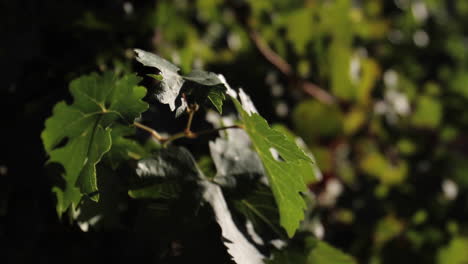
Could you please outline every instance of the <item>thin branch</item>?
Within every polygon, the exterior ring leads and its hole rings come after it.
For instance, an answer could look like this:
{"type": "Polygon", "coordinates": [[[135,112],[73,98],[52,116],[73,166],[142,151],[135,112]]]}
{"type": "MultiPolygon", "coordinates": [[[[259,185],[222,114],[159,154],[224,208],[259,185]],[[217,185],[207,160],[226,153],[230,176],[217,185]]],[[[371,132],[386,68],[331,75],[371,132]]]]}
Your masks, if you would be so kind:
{"type": "Polygon", "coordinates": [[[190,132],[190,134],[185,133],[187,132],[182,132],[175,134],[172,136],[162,141],[164,144],[164,146],[175,140],[182,138],[188,138],[193,139],[203,135],[210,134],[224,130],[231,129],[241,129],[245,128],[241,125],[232,125],[234,126],[229,126],[212,129],[203,130],[196,132],[190,132]]]}
{"type": "Polygon", "coordinates": [[[318,100],[324,103],[328,104],[332,104],[336,103],[336,99],[330,94],[326,91],[318,86],[318,85],[308,81],[300,79],[297,76],[293,71],[291,65],[286,61],[278,54],[268,46],[267,42],[263,40],[259,34],[255,31],[250,29],[249,34],[250,38],[258,50],[263,56],[267,60],[281,72],[287,77],[291,79],[297,83],[301,88],[304,92],[312,96],[318,100]]]}
{"type": "Polygon", "coordinates": [[[307,81],[302,81],[301,85],[304,92],[310,95],[320,101],[327,104],[332,104],[336,103],[336,99],[330,94],[315,84],[307,81]]]}
{"type": "Polygon", "coordinates": [[[163,137],[157,132],[153,129],[138,122],[134,122],[135,126],[150,133],[152,137],[153,137],[163,144],[165,146],[166,146],[171,142],[178,139],[182,138],[186,138],[193,139],[203,135],[209,134],[224,130],[237,128],[241,129],[245,128],[241,125],[236,125],[223,127],[212,129],[202,130],[198,132],[194,132],[190,131],[188,134],[186,130],[182,132],[177,133],[169,137],[163,137]]]}
{"type": "Polygon", "coordinates": [[[262,39],[258,33],[252,30],[250,30],[249,35],[251,39],[257,48],[264,57],[279,70],[285,75],[289,77],[290,76],[292,76],[293,70],[292,72],[292,67],[288,63],[269,47],[267,43],[262,39]]]}
{"type": "Polygon", "coordinates": [[[134,122],[134,126],[135,126],[150,133],[152,137],[153,137],[159,141],[164,141],[166,138],[163,137],[157,132],[153,129],[138,122],[134,122]]]}

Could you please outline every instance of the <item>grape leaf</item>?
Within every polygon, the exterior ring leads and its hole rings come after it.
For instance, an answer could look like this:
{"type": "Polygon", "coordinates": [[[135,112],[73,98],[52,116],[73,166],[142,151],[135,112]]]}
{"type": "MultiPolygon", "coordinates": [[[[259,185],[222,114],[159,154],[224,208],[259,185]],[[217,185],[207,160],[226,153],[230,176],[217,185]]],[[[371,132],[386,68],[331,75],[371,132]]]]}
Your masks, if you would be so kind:
{"type": "Polygon", "coordinates": [[[160,102],[165,104],[169,104],[171,110],[174,111],[175,109],[175,101],[178,96],[184,82],[184,79],[178,74],[179,68],[173,64],[162,58],[152,53],[144,51],[139,49],[134,49],[137,54],[136,59],[141,63],[146,66],[157,68],[161,72],[162,80],[162,89],[156,96],[160,102]]]}
{"type": "Polygon", "coordinates": [[[234,222],[220,187],[207,180],[198,167],[193,157],[187,149],[180,147],[168,147],[160,150],[154,153],[153,158],[140,161],[137,167],[137,173],[141,180],[147,183],[157,183],[152,185],[130,191],[129,195],[135,198],[154,199],[170,199],[176,197],[181,191],[180,186],[173,185],[182,181],[191,182],[196,181],[203,189],[203,198],[212,208],[217,221],[221,228],[225,243],[229,253],[237,264],[258,264],[263,263],[264,256],[249,242],[237,227],[234,222]]]}
{"type": "MultiPolygon", "coordinates": [[[[173,112],[176,109],[175,104],[183,85],[184,87],[184,92],[192,103],[202,104],[207,98],[220,113],[222,112],[222,106],[227,88],[220,78],[215,73],[199,70],[194,70],[185,76],[179,75],[177,71],[181,70],[176,66],[155,54],[138,49],[134,49],[137,54],[137,60],[144,65],[157,68],[161,72],[162,80],[162,90],[157,94],[157,98],[161,103],[168,104],[173,112]],[[197,85],[188,86],[184,85],[185,81],[189,81],[197,85]]],[[[177,108],[176,116],[178,116],[186,109],[187,105],[186,103],[182,102],[181,106],[177,108]]],[[[152,78],[159,79],[154,75],[150,75],[152,78]]]]}
{"type": "Polygon", "coordinates": [[[182,185],[193,183],[196,185],[200,177],[200,173],[192,156],[186,148],[171,146],[169,147],[156,150],[152,153],[152,157],[143,159],[138,161],[136,171],[138,178],[136,185],[128,193],[130,197],[138,199],[169,199],[176,198],[182,190],[182,185]]]}
{"type": "Polygon", "coordinates": [[[270,235],[272,230],[276,236],[280,237],[285,236],[283,230],[279,229],[279,218],[278,209],[275,203],[274,197],[270,189],[266,186],[258,183],[254,190],[241,199],[235,200],[233,202],[235,209],[238,211],[251,221],[256,231],[263,237],[270,235]]]}
{"type": "Polygon", "coordinates": [[[307,189],[303,179],[304,167],[313,161],[291,140],[276,130],[270,128],[267,122],[258,114],[254,112],[249,113],[245,111],[243,107],[237,99],[232,98],[236,108],[240,115],[246,130],[252,141],[254,148],[258,153],[268,175],[269,183],[280,211],[280,222],[291,238],[297,229],[301,220],[304,218],[304,211],[306,205],[300,193],[306,191],[307,189]]]}
{"type": "Polygon", "coordinates": [[[222,184],[220,185],[233,187],[238,185],[239,181],[246,181],[247,185],[251,185],[252,180],[258,178],[258,176],[264,175],[264,171],[259,158],[257,154],[249,148],[249,146],[241,143],[236,136],[236,138],[229,138],[229,140],[218,138],[214,141],[209,142],[210,151],[217,173],[215,177],[215,182],[222,184]]]}
{"type": "MultiPolygon", "coordinates": [[[[133,123],[134,119],[147,109],[148,105],[140,100],[146,95],[146,88],[137,85],[141,78],[131,74],[126,75],[119,79],[112,73],[107,72],[102,77],[94,73],[77,79],[70,83],[70,90],[74,99],[73,104],[68,105],[64,102],[60,102],[54,107],[52,116],[46,120],[44,130],[41,135],[45,150],[50,157],[49,162],[61,163],[65,171],[63,176],[66,182],[65,190],[54,188],[58,200],[57,211],[60,215],[71,205],[77,206],[82,194],[91,194],[97,192],[96,164],[100,162],[103,155],[110,150],[112,142],[110,125],[117,120],[133,123]]],[[[100,196],[96,195],[92,198],[97,201],[100,196]]]]}
{"type": "Polygon", "coordinates": [[[225,96],[226,90],[224,89],[219,89],[220,86],[215,86],[217,87],[210,88],[208,92],[207,96],[210,101],[215,107],[219,113],[222,113],[222,109],[223,101],[224,101],[226,97],[225,96]]]}
{"type": "Polygon", "coordinates": [[[203,181],[202,184],[205,188],[203,196],[206,201],[212,206],[216,219],[221,228],[223,237],[227,240],[225,243],[229,253],[237,264],[259,264],[263,263],[264,256],[252,245],[240,231],[235,224],[233,220],[222,191],[220,187],[208,181],[203,181]]]}
{"type": "Polygon", "coordinates": [[[193,157],[187,149],[180,147],[170,146],[170,147],[157,150],[153,152],[153,157],[141,160],[138,163],[136,171],[141,180],[150,181],[158,181],[162,179],[174,179],[178,181],[196,181],[199,177],[199,172],[193,157]]]}
{"type": "Polygon", "coordinates": [[[131,127],[125,126],[119,124],[112,126],[111,137],[112,145],[110,150],[103,157],[105,161],[109,164],[112,169],[117,169],[120,164],[124,161],[132,159],[135,160],[140,160],[151,155],[145,150],[143,146],[139,144],[136,140],[126,138],[126,136],[135,135],[135,128],[131,127]]]}
{"type": "Polygon", "coordinates": [[[192,81],[202,85],[211,86],[222,84],[222,82],[219,78],[217,74],[210,72],[195,69],[187,75],[182,77],[186,80],[192,81]]]}
{"type": "Polygon", "coordinates": [[[289,138],[290,141],[294,141],[304,152],[304,153],[310,157],[312,163],[307,163],[303,165],[303,172],[301,173],[304,177],[304,183],[308,184],[312,183],[318,180],[322,179],[322,174],[316,163],[315,158],[312,152],[308,148],[304,141],[299,137],[293,134],[293,132],[283,125],[276,124],[271,127],[284,135],[289,138]]]}

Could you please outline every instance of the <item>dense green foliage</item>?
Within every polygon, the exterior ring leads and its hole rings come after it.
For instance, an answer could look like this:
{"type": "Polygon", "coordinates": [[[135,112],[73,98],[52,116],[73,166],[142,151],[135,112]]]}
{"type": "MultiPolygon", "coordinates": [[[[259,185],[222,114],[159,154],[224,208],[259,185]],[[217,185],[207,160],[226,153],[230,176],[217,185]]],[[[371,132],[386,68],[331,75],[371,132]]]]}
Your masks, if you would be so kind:
{"type": "MultiPolygon", "coordinates": [[[[64,169],[65,187],[53,187],[57,200],[57,212],[59,216],[68,211],[73,220],[79,222],[84,231],[99,224],[110,208],[117,204],[99,202],[99,195],[104,192],[98,186],[109,186],[110,177],[119,177],[136,184],[137,188],[122,184],[121,189],[128,188],[129,198],[152,201],[143,208],[153,210],[153,204],[163,204],[178,200],[182,191],[196,199],[201,196],[200,207],[204,202],[210,204],[222,232],[228,252],[237,264],[263,263],[263,260],[280,261],[267,255],[262,255],[237,227],[232,217],[236,211],[230,212],[221,188],[223,181],[218,183],[215,178],[207,178],[201,171],[191,153],[183,148],[170,146],[172,142],[181,138],[197,138],[202,134],[231,129],[243,129],[244,142],[239,138],[230,141],[243,146],[233,155],[224,156],[212,145],[214,157],[221,168],[231,165],[242,169],[241,174],[232,174],[224,169],[217,173],[234,183],[230,188],[235,188],[246,197],[257,191],[255,186],[264,185],[271,189],[274,200],[264,200],[259,206],[273,208],[278,207],[279,222],[290,237],[294,235],[304,217],[305,202],[301,195],[308,192],[303,179],[316,180],[314,163],[306,153],[295,144],[294,137],[287,136],[269,127],[268,123],[257,113],[253,103],[242,89],[239,94],[240,102],[236,99],[238,94],[231,89],[222,76],[199,70],[191,72],[186,77],[178,75],[176,66],[154,54],[137,49],[137,60],[145,65],[157,68],[161,75],[161,85],[155,95],[161,103],[169,104],[171,110],[175,111],[176,100],[180,98],[181,102],[177,109],[177,116],[184,112],[188,114],[187,126],[183,132],[164,137],[154,130],[136,121],[149,106],[140,100],[146,93],[145,88],[137,85],[138,80],[133,74],[118,78],[107,72],[102,77],[94,74],[76,79],[69,86],[74,98],[73,104],[58,103],[54,108],[53,115],[47,120],[42,138],[50,163],[59,163],[64,169]],[[220,127],[203,132],[195,132],[191,130],[194,115],[199,111],[200,103],[209,100],[220,113],[227,91],[241,117],[242,123],[236,126],[220,127]],[[130,138],[136,134],[127,133],[126,145],[120,145],[116,139],[117,146],[113,146],[113,134],[121,135],[121,129],[129,129],[137,126],[153,135],[154,150],[147,149],[136,140],[130,138]],[[93,212],[94,217],[83,221],[82,217],[89,209],[85,203],[88,199],[103,205],[93,212]],[[249,190],[240,190],[237,179],[245,174],[258,176],[248,180],[249,190]],[[98,165],[102,170],[113,171],[114,175],[105,177],[95,172],[98,165]],[[120,175],[116,168],[128,166],[127,174],[120,175]],[[113,163],[101,164],[101,160],[107,160],[108,152],[113,163]],[[114,152],[120,152],[122,159],[116,159],[114,152]],[[137,161],[135,170],[129,157],[137,161]],[[187,182],[191,183],[189,189],[181,187],[187,182]],[[252,159],[240,159],[248,154],[252,159]],[[256,153],[249,149],[252,143],[256,153]],[[199,84],[184,83],[184,80],[199,84]],[[135,149],[144,150],[135,153],[135,149]],[[61,146],[63,140],[67,141],[61,146]]],[[[326,261],[335,262],[332,257],[327,257],[327,246],[322,249],[321,242],[309,249],[326,261]]],[[[256,235],[249,234],[253,237],[257,236],[257,244],[264,245],[264,240],[256,235]]],[[[280,227],[271,224],[272,218],[265,222],[277,231],[280,227]]],[[[257,211],[258,218],[267,219],[261,212],[257,211]]],[[[246,224],[255,219],[246,215],[246,224]]],[[[232,146],[226,145],[223,151],[229,151],[232,146]]],[[[276,249],[272,246],[267,250],[276,249]]]]}
{"type": "Polygon", "coordinates": [[[467,102],[468,59],[466,47],[468,5],[465,0],[444,1],[440,0],[239,0],[72,1],[10,1],[4,5],[1,27],[5,31],[1,50],[4,79],[0,106],[5,108],[5,149],[0,166],[0,241],[9,241],[6,249],[14,263],[63,261],[82,263],[91,255],[102,261],[117,260],[170,263],[203,262],[225,263],[241,249],[270,258],[271,263],[325,263],[335,256],[340,264],[355,259],[359,263],[463,263],[467,261],[467,140],[464,132],[468,127],[467,102]],[[206,131],[216,127],[244,125],[244,129],[229,129],[193,138],[179,137],[164,148],[148,137],[148,133],[132,126],[133,119],[143,113],[137,121],[156,129],[164,137],[184,131],[191,107],[196,104],[201,107],[193,117],[192,131],[206,131]],[[315,159],[319,169],[264,146],[271,143],[264,134],[281,135],[281,141],[294,142],[302,149],[300,159],[315,159]],[[240,86],[250,95],[260,116],[235,105],[223,80],[202,70],[222,73],[233,88],[240,86]],[[167,69],[144,67],[136,62],[135,47],[158,54],[174,64],[167,69]],[[298,172],[293,182],[286,183],[288,191],[297,192],[292,201],[283,201],[273,182],[283,176],[276,164],[282,164],[284,170],[298,172]],[[92,85],[78,84],[94,78],[105,87],[119,89],[120,93],[89,94],[92,85]],[[280,250],[268,242],[261,246],[251,235],[247,222],[264,241],[284,240],[288,244],[280,250]],[[229,208],[229,216],[221,224],[215,208],[229,208]],[[223,243],[220,237],[248,237],[235,243],[223,243]],[[161,95],[161,87],[175,87],[175,92],[161,95]],[[235,156],[240,156],[249,169],[236,165],[235,156]],[[88,93],[97,103],[87,101],[77,93],[88,93]],[[217,202],[221,191],[226,204],[217,202]],[[83,121],[75,128],[71,120],[83,121]],[[185,92],[186,101],[176,96],[185,92]],[[248,138],[235,131],[247,131],[248,138]],[[261,117],[273,124],[270,129],[261,117]],[[341,256],[341,250],[353,257],[341,256]],[[58,219],[57,213],[68,212],[58,219]]]}

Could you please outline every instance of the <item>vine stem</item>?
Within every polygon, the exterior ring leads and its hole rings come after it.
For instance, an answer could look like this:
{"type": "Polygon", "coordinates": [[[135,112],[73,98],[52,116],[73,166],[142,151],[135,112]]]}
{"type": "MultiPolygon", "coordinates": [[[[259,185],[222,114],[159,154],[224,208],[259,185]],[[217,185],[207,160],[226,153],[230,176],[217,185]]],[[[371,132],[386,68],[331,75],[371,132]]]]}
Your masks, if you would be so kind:
{"type": "Polygon", "coordinates": [[[150,133],[152,137],[153,137],[159,141],[164,141],[165,138],[163,137],[157,132],[153,129],[138,122],[134,122],[133,125],[137,127],[150,133]]]}
{"type": "Polygon", "coordinates": [[[193,139],[203,135],[209,134],[229,129],[242,129],[245,127],[242,125],[235,125],[222,127],[211,129],[203,130],[196,132],[189,131],[189,133],[187,133],[187,131],[180,132],[173,135],[169,137],[164,137],[162,136],[157,132],[153,129],[138,122],[134,122],[134,125],[139,128],[146,131],[151,134],[151,136],[158,140],[159,142],[163,143],[163,146],[166,146],[171,142],[178,139],[183,138],[188,138],[193,139]]]}

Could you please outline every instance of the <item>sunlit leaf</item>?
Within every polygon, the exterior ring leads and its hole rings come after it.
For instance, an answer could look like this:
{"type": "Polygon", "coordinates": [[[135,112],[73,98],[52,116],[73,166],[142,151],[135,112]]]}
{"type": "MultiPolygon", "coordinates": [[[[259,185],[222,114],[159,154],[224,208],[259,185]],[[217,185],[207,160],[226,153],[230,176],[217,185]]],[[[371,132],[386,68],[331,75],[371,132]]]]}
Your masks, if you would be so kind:
{"type": "Polygon", "coordinates": [[[304,165],[312,162],[310,159],[295,143],[279,132],[270,128],[268,124],[261,116],[256,113],[247,113],[239,102],[233,98],[234,103],[240,115],[246,130],[252,141],[254,148],[257,152],[264,166],[268,176],[269,183],[274,195],[280,211],[280,223],[286,230],[289,236],[293,236],[301,221],[304,217],[304,210],[306,206],[300,192],[305,192],[307,189],[303,179],[305,177],[301,174],[304,165]]]}
{"type": "Polygon", "coordinates": [[[120,79],[111,73],[106,73],[102,76],[95,74],[82,77],[71,82],[70,89],[74,99],[73,104],[68,105],[64,102],[60,102],[54,107],[53,114],[46,122],[46,126],[41,136],[46,151],[50,157],[49,162],[59,163],[65,168],[64,178],[66,182],[65,190],[54,188],[58,199],[57,210],[60,215],[72,204],[77,205],[81,197],[80,193],[85,194],[91,194],[93,199],[97,200],[99,196],[93,194],[98,191],[96,175],[96,164],[100,162],[103,155],[111,149],[111,132],[110,125],[117,120],[130,123],[149,107],[141,99],[146,93],[146,89],[136,85],[141,80],[134,75],[126,75],[120,79]]]}

